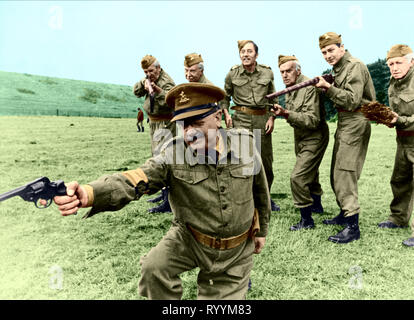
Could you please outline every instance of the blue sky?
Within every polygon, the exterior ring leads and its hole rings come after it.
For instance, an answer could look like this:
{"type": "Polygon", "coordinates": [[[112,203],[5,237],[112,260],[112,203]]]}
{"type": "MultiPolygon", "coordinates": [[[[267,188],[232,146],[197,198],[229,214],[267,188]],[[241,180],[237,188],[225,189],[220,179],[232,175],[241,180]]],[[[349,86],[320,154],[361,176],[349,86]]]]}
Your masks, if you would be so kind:
{"type": "Polygon", "coordinates": [[[233,65],[240,63],[237,47],[237,40],[246,39],[254,40],[259,46],[258,62],[271,66],[275,74],[276,89],[283,88],[277,66],[278,54],[295,54],[301,62],[303,73],[310,77],[318,75],[329,67],[323,59],[318,46],[318,37],[329,30],[341,34],[346,48],[355,56],[368,63],[384,58],[388,49],[396,43],[405,43],[414,48],[412,32],[414,28],[414,1],[115,1],[0,1],[0,70],[91,81],[131,85],[144,76],[139,63],[144,55],[151,54],[157,57],[163,67],[173,78],[177,84],[185,82],[183,67],[184,55],[193,52],[201,53],[204,60],[206,76],[218,86],[223,86],[225,75],[233,65]]]}

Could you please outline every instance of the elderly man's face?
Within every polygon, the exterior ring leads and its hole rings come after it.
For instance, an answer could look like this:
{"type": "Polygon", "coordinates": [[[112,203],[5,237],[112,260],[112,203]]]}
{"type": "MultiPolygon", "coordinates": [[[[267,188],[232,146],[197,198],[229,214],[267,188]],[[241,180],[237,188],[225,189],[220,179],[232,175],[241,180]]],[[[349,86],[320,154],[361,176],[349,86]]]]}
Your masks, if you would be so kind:
{"type": "Polygon", "coordinates": [[[215,148],[216,143],[216,139],[211,140],[210,142],[209,137],[216,137],[217,129],[219,129],[221,125],[222,112],[218,111],[202,119],[194,121],[189,121],[184,120],[184,140],[193,150],[197,150],[198,154],[203,153],[207,154],[207,150],[215,148]]]}
{"type": "Polygon", "coordinates": [[[144,70],[145,75],[148,77],[151,82],[154,82],[158,80],[160,74],[161,68],[160,66],[155,67],[153,63],[151,66],[144,70]]]}
{"type": "Polygon", "coordinates": [[[203,74],[203,70],[200,69],[199,64],[195,64],[190,67],[185,67],[185,75],[186,79],[190,82],[198,82],[201,77],[203,74]]]}
{"type": "Polygon", "coordinates": [[[326,62],[332,66],[336,65],[338,63],[345,53],[345,49],[343,45],[342,44],[339,48],[336,44],[331,44],[321,49],[321,52],[326,62]]]}
{"type": "Polygon", "coordinates": [[[296,70],[296,62],[294,61],[288,61],[288,62],[281,64],[279,69],[284,83],[287,87],[291,86],[295,84],[297,79],[301,73],[301,71],[296,70]]]}
{"type": "Polygon", "coordinates": [[[391,75],[394,79],[401,79],[405,77],[405,76],[413,65],[414,65],[414,61],[409,62],[405,57],[396,57],[387,60],[387,64],[389,68],[391,75]]]}
{"type": "Polygon", "coordinates": [[[249,67],[255,65],[258,54],[256,52],[253,43],[249,42],[243,47],[241,49],[239,53],[242,64],[245,67],[249,67]]]}

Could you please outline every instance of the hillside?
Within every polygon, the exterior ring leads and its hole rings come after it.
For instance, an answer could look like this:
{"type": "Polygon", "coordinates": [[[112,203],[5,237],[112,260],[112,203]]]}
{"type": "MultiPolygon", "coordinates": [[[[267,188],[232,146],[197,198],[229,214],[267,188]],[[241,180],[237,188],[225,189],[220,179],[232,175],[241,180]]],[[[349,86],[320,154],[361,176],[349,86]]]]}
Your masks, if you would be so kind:
{"type": "Polygon", "coordinates": [[[123,118],[128,117],[136,117],[137,113],[137,107],[143,105],[143,99],[138,99],[133,95],[131,86],[82,81],[18,73],[0,71],[0,115],[53,115],[76,116],[119,117],[123,118]]]}

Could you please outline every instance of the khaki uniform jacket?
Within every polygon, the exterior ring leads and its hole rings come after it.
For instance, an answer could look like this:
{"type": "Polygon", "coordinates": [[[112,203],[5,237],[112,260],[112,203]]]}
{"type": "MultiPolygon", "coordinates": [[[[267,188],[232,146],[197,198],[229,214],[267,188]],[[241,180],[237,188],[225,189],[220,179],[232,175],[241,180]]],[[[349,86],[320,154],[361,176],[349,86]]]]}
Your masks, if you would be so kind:
{"type": "Polygon", "coordinates": [[[164,115],[171,114],[173,110],[167,105],[165,101],[165,97],[168,91],[176,85],[173,80],[162,68],[159,77],[155,83],[158,86],[163,90],[159,93],[155,94],[154,105],[154,111],[152,114],[150,111],[150,98],[148,93],[145,89],[145,78],[135,84],[133,88],[133,92],[137,97],[141,97],[145,96],[145,99],[143,107],[147,114],[152,115],[164,115]]]}
{"type": "Polygon", "coordinates": [[[204,74],[200,77],[200,78],[198,82],[199,83],[213,84],[212,85],[214,84],[206,78],[204,74]]]}
{"type": "MultiPolygon", "coordinates": [[[[325,118],[326,113],[324,107],[321,103],[321,101],[318,93],[314,86],[309,86],[302,89],[291,92],[285,95],[285,99],[286,109],[289,110],[289,116],[286,121],[294,128],[295,144],[297,144],[304,140],[314,144],[321,140],[323,140],[329,133],[325,118]]],[[[296,84],[309,80],[310,79],[301,74],[297,79],[296,84]]]]}
{"type": "Polygon", "coordinates": [[[411,68],[403,79],[398,79],[390,78],[390,83],[388,91],[390,106],[392,110],[396,112],[399,116],[395,127],[399,130],[410,131],[414,131],[414,67],[411,68]]]}
{"type": "Polygon", "coordinates": [[[333,102],[335,107],[347,111],[354,111],[364,104],[375,100],[375,90],[371,76],[368,69],[364,63],[358,59],[353,57],[347,50],[342,58],[333,68],[333,72],[335,77],[334,86],[332,86],[327,90],[326,95],[333,102]]]}
{"type": "MultiPolygon", "coordinates": [[[[233,66],[226,76],[224,88],[226,93],[226,97],[221,102],[222,109],[223,108],[229,109],[231,99],[233,99],[234,104],[237,106],[242,106],[261,109],[266,108],[266,104],[273,104],[277,100],[269,100],[265,98],[266,95],[275,92],[274,79],[274,74],[270,67],[262,64],[257,64],[254,72],[250,73],[245,70],[242,65],[237,65],[233,66]]],[[[269,110],[268,117],[272,115],[269,110]]]]}
{"type": "Polygon", "coordinates": [[[260,157],[255,148],[253,136],[245,131],[232,129],[228,130],[220,130],[227,133],[227,137],[222,140],[227,150],[222,151],[218,164],[214,161],[210,162],[204,157],[198,159],[184,143],[182,138],[176,137],[170,141],[169,146],[161,154],[148,160],[142,167],[138,169],[103,177],[89,184],[93,189],[93,208],[86,214],[86,218],[102,211],[112,211],[119,210],[131,201],[139,199],[143,194],[153,194],[164,187],[169,186],[169,199],[174,218],[183,224],[189,224],[199,231],[208,235],[221,238],[225,238],[239,235],[248,230],[252,224],[254,209],[257,208],[259,213],[260,231],[256,236],[267,236],[270,213],[270,197],[266,179],[260,157]],[[242,154],[230,149],[232,139],[239,141],[239,145],[250,146],[250,150],[255,150],[253,159],[241,159],[236,156],[242,154]],[[236,164],[232,163],[232,158],[238,160],[236,164]]]}

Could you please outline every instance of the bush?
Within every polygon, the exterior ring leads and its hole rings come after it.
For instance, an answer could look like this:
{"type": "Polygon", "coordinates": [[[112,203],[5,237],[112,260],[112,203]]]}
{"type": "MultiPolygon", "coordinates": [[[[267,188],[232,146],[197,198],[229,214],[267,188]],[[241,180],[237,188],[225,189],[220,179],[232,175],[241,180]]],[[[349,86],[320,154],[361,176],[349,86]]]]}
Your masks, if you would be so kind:
{"type": "Polygon", "coordinates": [[[35,94],[35,92],[31,90],[22,88],[17,88],[16,90],[21,93],[28,94],[35,94]]]}
{"type": "Polygon", "coordinates": [[[96,104],[99,97],[100,98],[101,98],[101,94],[98,91],[91,89],[84,88],[85,93],[84,95],[79,97],[82,100],[84,100],[88,102],[96,104]]]}

